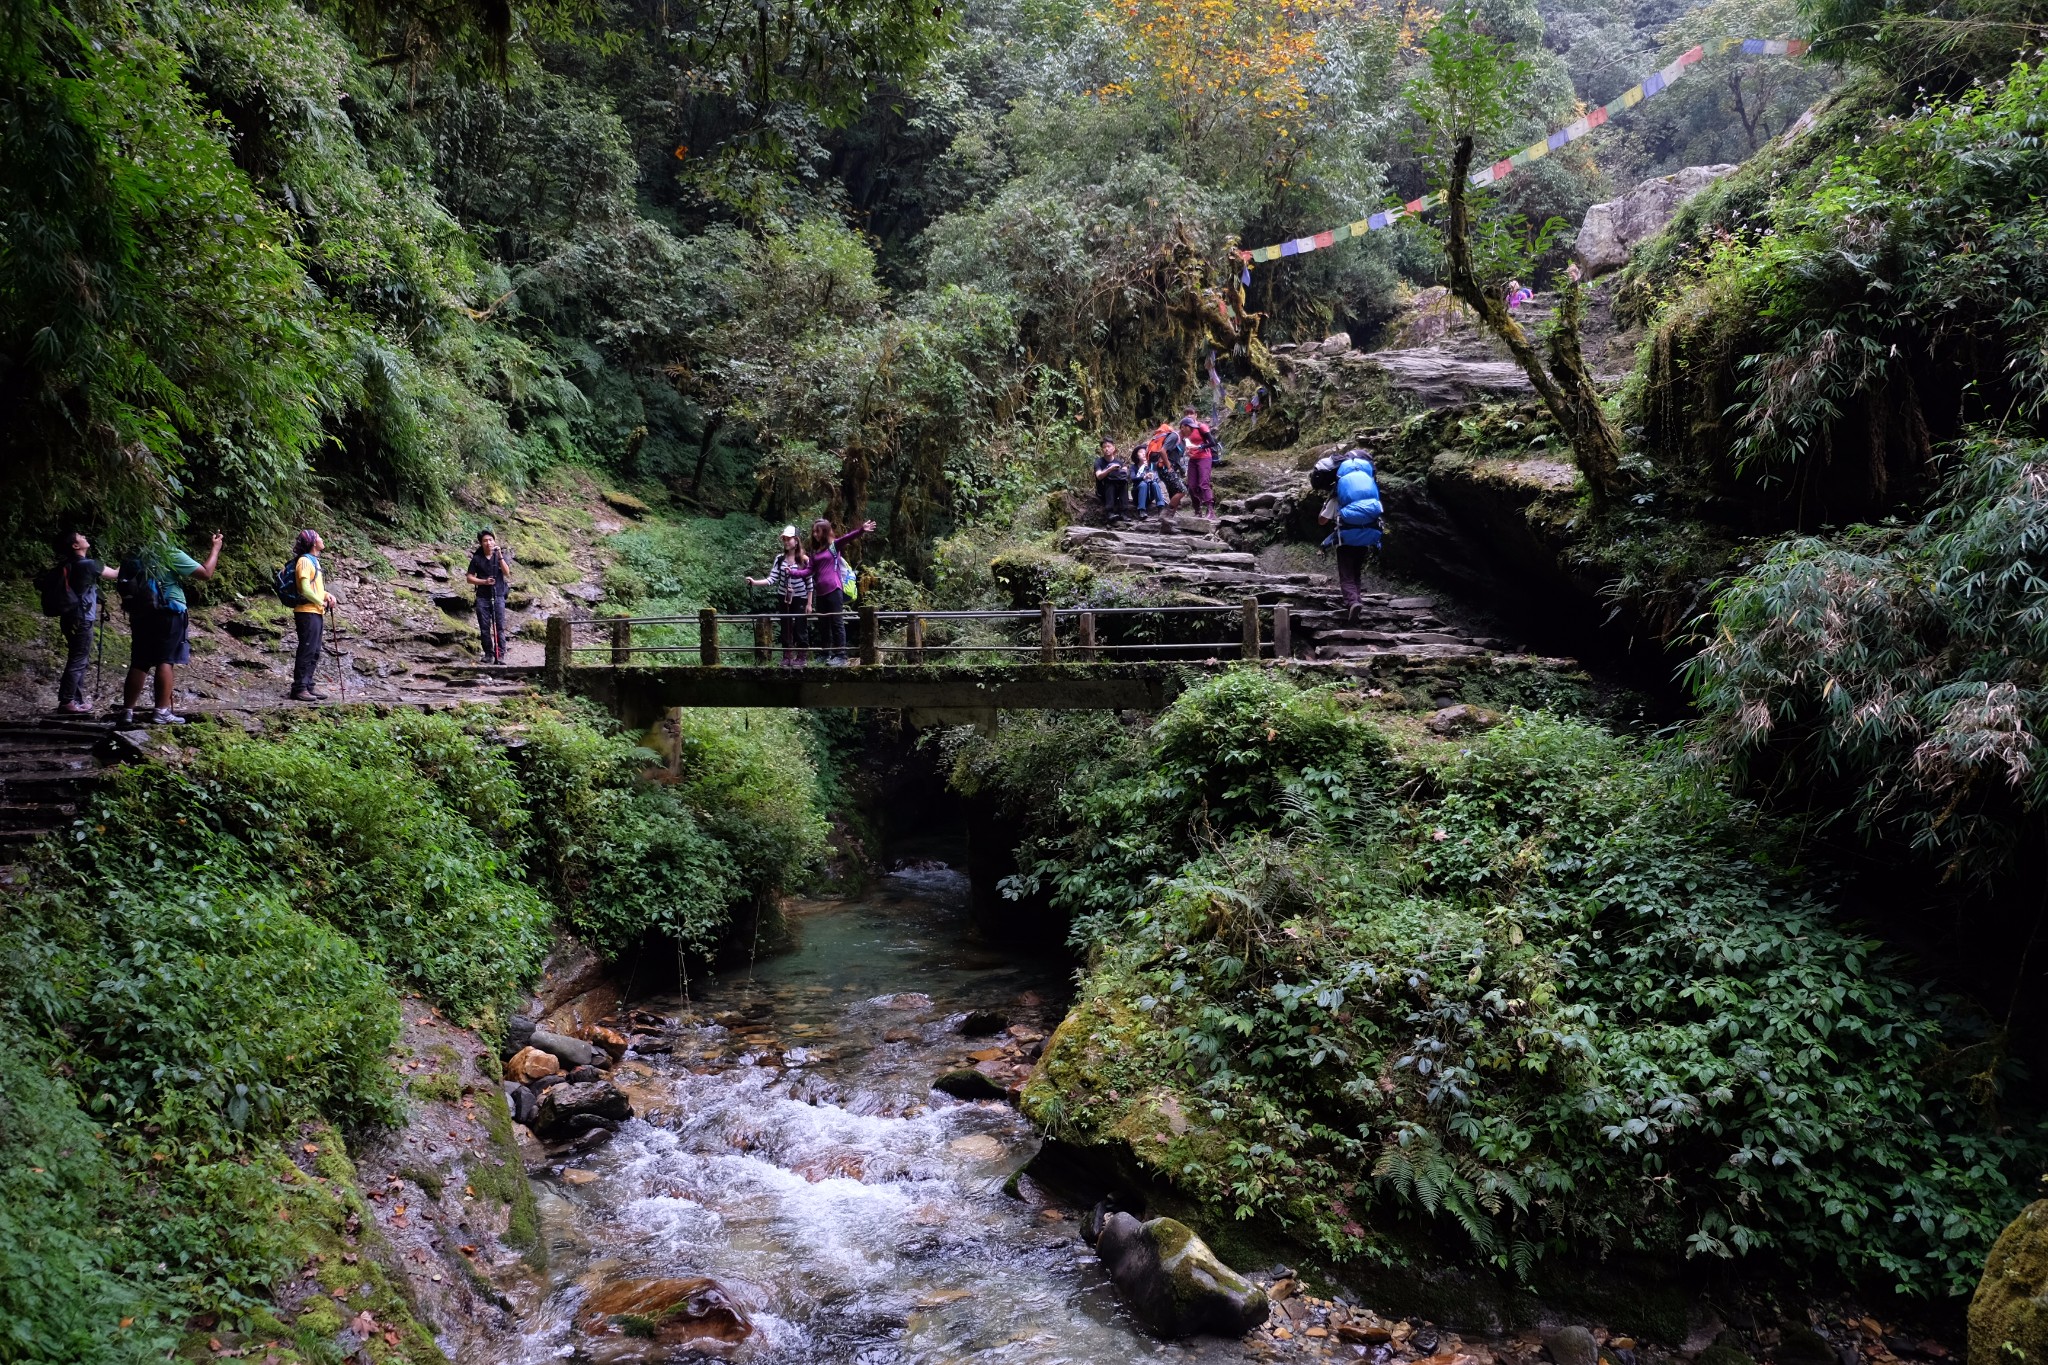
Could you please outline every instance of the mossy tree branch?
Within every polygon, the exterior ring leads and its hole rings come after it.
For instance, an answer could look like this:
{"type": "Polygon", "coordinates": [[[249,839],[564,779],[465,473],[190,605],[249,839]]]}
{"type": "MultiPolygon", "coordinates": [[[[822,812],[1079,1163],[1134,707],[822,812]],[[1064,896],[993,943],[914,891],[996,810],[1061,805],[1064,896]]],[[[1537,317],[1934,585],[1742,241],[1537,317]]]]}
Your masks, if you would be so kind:
{"type": "Polygon", "coordinates": [[[1465,191],[1475,143],[1470,135],[1459,137],[1446,190],[1447,221],[1446,242],[1450,290],[1506,345],[1569,440],[1596,507],[1604,510],[1622,492],[1620,435],[1608,419],[1581,354],[1578,332],[1583,313],[1583,291],[1576,281],[1567,282],[1548,345],[1548,366],[1499,293],[1480,279],[1471,250],[1471,214],[1465,191]]]}

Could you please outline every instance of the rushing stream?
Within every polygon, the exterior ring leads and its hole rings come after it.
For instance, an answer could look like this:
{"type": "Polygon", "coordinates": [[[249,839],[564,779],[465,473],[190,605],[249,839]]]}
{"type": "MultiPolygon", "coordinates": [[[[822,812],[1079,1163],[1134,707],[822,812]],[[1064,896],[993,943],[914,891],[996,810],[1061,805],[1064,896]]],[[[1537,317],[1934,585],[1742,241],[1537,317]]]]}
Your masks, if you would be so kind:
{"type": "Polygon", "coordinates": [[[696,1021],[678,1034],[673,1055],[630,1061],[619,1071],[638,1114],[610,1144],[538,1187],[550,1248],[551,1293],[507,1361],[579,1360],[592,1346],[574,1324],[594,1285],[624,1276],[710,1276],[750,1314],[755,1332],[733,1358],[769,1362],[1118,1362],[1137,1359],[1242,1360],[1237,1343],[1164,1346],[1141,1333],[1122,1309],[1093,1255],[1077,1238],[1074,1211],[1051,1207],[1026,1183],[1024,1199],[1004,1194],[1004,1182],[1035,1150],[1030,1126],[1006,1103],[953,1101],[928,1087],[979,1046],[959,1031],[966,1010],[995,1010],[1016,1026],[1001,1041],[1018,1051],[1056,1022],[1067,988],[1062,968],[976,945],[964,907],[966,881],[946,868],[896,873],[863,900],[796,904],[797,950],[696,986],[691,998],[643,1001],[650,1009],[696,1021]]]}

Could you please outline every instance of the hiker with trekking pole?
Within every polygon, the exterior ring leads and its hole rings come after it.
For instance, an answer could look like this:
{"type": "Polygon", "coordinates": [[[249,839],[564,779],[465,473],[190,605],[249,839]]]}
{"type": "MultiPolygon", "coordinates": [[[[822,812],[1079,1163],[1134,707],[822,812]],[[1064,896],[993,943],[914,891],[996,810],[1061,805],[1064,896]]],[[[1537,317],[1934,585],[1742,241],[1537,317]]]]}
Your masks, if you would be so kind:
{"type": "Polygon", "coordinates": [[[44,615],[57,617],[66,647],[66,657],[58,688],[58,712],[67,715],[89,714],[93,706],[85,700],[84,682],[87,664],[94,656],[99,616],[99,582],[117,580],[119,571],[91,557],[91,543],[83,533],[69,532],[56,539],[57,562],[35,579],[44,615]]]}
{"type": "Polygon", "coordinates": [[[328,615],[340,598],[326,587],[318,555],[324,550],[324,541],[318,533],[308,528],[297,533],[291,562],[275,571],[275,588],[280,601],[291,608],[297,635],[292,687],[288,695],[291,700],[318,702],[328,699],[316,690],[317,669],[323,654],[328,615]]]}

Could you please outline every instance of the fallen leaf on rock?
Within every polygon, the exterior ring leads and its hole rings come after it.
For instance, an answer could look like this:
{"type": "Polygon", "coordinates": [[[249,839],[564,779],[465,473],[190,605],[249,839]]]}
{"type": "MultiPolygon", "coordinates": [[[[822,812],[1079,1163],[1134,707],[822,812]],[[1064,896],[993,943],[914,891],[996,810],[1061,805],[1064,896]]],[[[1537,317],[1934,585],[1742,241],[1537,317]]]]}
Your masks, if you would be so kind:
{"type": "Polygon", "coordinates": [[[317,1144],[309,1142],[303,1145],[303,1151],[307,1154],[317,1154],[319,1149],[317,1144]]]}
{"type": "Polygon", "coordinates": [[[476,1246],[469,1244],[462,1244],[459,1249],[462,1253],[473,1256],[477,1250],[476,1246]]]}
{"type": "Polygon", "coordinates": [[[349,1322],[349,1330],[360,1336],[367,1337],[375,1333],[378,1329],[378,1324],[370,1311],[366,1309],[360,1312],[349,1322]]]}
{"type": "Polygon", "coordinates": [[[384,1334],[384,1338],[388,1345],[396,1346],[400,1344],[401,1338],[399,1333],[394,1330],[387,1330],[384,1334]]]}

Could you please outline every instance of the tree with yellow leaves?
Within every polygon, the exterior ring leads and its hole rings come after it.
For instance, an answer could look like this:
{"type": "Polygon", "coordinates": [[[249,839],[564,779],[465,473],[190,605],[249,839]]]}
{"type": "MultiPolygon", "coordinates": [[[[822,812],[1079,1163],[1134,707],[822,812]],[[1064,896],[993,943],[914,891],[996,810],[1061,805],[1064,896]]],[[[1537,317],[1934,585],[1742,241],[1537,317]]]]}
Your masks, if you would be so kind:
{"type": "Polygon", "coordinates": [[[1105,94],[1139,94],[1141,85],[1170,109],[1175,129],[1185,144],[1199,144],[1221,126],[1281,139],[1298,136],[1311,114],[1309,78],[1325,59],[1322,29],[1347,10],[1343,0],[1111,0],[1096,16],[1120,35],[1131,70],[1124,80],[1104,88],[1105,94]]]}

